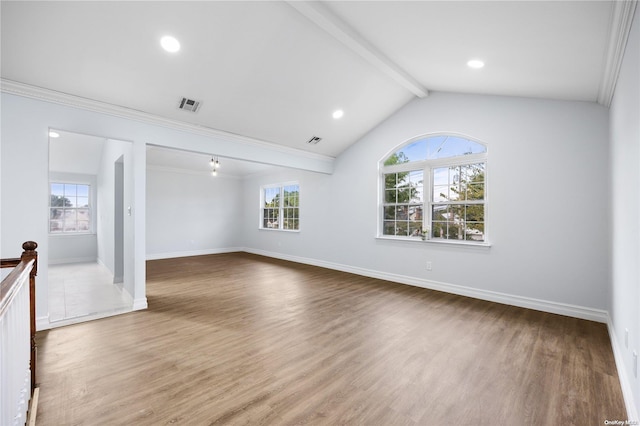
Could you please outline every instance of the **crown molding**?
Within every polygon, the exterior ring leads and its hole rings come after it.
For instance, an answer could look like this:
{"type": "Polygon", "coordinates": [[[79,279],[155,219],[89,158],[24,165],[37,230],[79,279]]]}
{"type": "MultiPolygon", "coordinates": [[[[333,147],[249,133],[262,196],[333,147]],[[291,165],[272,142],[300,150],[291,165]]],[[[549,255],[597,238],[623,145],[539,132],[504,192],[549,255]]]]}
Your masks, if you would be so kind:
{"type": "Polygon", "coordinates": [[[612,2],[612,9],[610,27],[609,42],[607,48],[605,60],[605,67],[598,94],[598,103],[609,108],[613,97],[623,58],[625,49],[631,28],[635,11],[637,4],[637,0],[630,0],[628,1],[616,1],[612,2]]]}
{"type": "Polygon", "coordinates": [[[5,79],[0,79],[0,91],[6,93],[58,104],[132,120],[182,131],[244,145],[258,147],[291,155],[330,163],[334,161],[336,157],[305,151],[300,149],[288,147],[270,142],[199,125],[166,118],[141,111],[48,89],[5,79]]]}

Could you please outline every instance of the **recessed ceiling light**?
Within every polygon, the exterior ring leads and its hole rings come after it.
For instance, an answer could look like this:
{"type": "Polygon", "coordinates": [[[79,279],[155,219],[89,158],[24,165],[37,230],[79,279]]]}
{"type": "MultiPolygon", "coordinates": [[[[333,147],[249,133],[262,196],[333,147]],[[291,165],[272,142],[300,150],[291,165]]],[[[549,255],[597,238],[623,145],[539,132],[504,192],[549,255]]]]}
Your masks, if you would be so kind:
{"type": "Polygon", "coordinates": [[[49,137],[53,138],[57,138],[61,135],[60,134],[54,131],[50,131],[49,133],[49,137]]]}
{"type": "Polygon", "coordinates": [[[471,67],[469,68],[478,69],[483,68],[485,64],[484,62],[480,60],[474,59],[475,60],[470,60],[467,62],[467,66],[471,67]]]}
{"type": "Polygon", "coordinates": [[[167,51],[168,52],[174,53],[180,50],[180,44],[177,39],[171,36],[165,36],[161,38],[160,43],[163,49],[167,51]]]}
{"type": "Polygon", "coordinates": [[[335,110],[332,115],[334,119],[339,119],[343,117],[344,113],[344,111],[342,110],[335,110]]]}

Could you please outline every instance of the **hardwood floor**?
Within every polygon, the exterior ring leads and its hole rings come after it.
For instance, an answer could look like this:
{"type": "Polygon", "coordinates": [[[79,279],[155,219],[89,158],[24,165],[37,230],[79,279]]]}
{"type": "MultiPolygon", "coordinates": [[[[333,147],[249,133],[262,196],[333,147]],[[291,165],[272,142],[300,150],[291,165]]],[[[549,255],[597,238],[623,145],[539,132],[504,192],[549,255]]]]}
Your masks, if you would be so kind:
{"type": "Polygon", "coordinates": [[[280,424],[443,425],[601,425],[607,420],[627,418],[606,326],[598,323],[497,304],[243,253],[235,253],[147,262],[147,290],[150,309],[39,333],[39,381],[41,386],[38,425],[155,425],[280,424]]]}

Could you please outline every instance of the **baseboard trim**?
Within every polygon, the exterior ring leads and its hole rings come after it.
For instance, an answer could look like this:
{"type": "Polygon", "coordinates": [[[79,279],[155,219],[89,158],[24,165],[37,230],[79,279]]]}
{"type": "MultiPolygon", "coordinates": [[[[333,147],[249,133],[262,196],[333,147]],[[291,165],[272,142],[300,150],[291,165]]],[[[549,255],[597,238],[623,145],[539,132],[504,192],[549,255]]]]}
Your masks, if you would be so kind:
{"type": "Polygon", "coordinates": [[[36,331],[41,331],[50,329],[51,327],[49,319],[49,315],[42,317],[37,317],[36,320],[36,331]]]}
{"type": "Polygon", "coordinates": [[[164,259],[185,257],[227,253],[243,251],[245,250],[243,248],[235,247],[228,247],[226,248],[220,248],[199,250],[189,251],[169,252],[165,253],[147,254],[146,256],[146,260],[157,260],[164,259]]]}
{"type": "Polygon", "coordinates": [[[148,307],[147,300],[146,296],[141,298],[137,298],[133,300],[132,309],[134,311],[147,309],[148,307]]]}
{"type": "Polygon", "coordinates": [[[324,261],[251,248],[244,248],[241,250],[249,253],[305,264],[351,273],[358,275],[400,283],[459,295],[504,304],[583,319],[604,323],[608,322],[608,311],[574,305],[502,293],[424,279],[362,268],[331,262],[324,261]]]}
{"type": "Polygon", "coordinates": [[[607,325],[617,370],[620,383],[627,412],[627,419],[631,421],[636,421],[640,420],[638,408],[636,407],[631,383],[624,362],[623,349],[618,342],[612,320],[608,314],[607,317],[607,325]]]}
{"type": "Polygon", "coordinates": [[[127,306],[128,305],[132,306],[134,305],[134,301],[133,297],[126,288],[117,286],[127,306]]]}
{"type": "Polygon", "coordinates": [[[55,259],[52,260],[50,258],[48,261],[49,266],[50,265],[70,264],[75,263],[93,263],[97,262],[97,258],[95,257],[79,257],[75,258],[55,259]]]}

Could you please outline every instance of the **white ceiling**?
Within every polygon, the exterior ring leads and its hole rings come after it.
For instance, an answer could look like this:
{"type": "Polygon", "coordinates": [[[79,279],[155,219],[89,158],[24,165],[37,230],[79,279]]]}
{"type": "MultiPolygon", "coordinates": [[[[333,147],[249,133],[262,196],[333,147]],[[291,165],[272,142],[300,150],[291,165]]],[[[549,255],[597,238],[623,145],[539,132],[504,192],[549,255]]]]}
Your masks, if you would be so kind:
{"type": "Polygon", "coordinates": [[[324,2],[320,3],[267,1],[259,2],[117,2],[2,1],[1,75],[4,80],[27,84],[152,114],[159,117],[206,127],[334,157],[416,96],[427,94],[429,90],[535,97],[596,102],[607,74],[610,41],[617,30],[611,24],[615,2],[607,1],[424,1],[324,2]],[[178,38],[183,48],[173,55],[160,49],[159,38],[168,33],[178,38]],[[201,109],[195,114],[176,109],[182,95],[202,101],[201,109]],[[471,58],[484,59],[486,67],[475,71],[464,65],[471,58]],[[317,146],[305,143],[314,134],[324,139],[317,146]],[[340,107],[345,113],[343,118],[335,121],[330,114],[340,107]]]}
{"type": "Polygon", "coordinates": [[[80,134],[53,129],[59,136],[58,138],[49,137],[49,171],[54,172],[73,173],[91,175],[97,175],[100,170],[102,154],[105,138],[80,134]],[[78,161],[79,157],[83,161],[78,161]]]}

